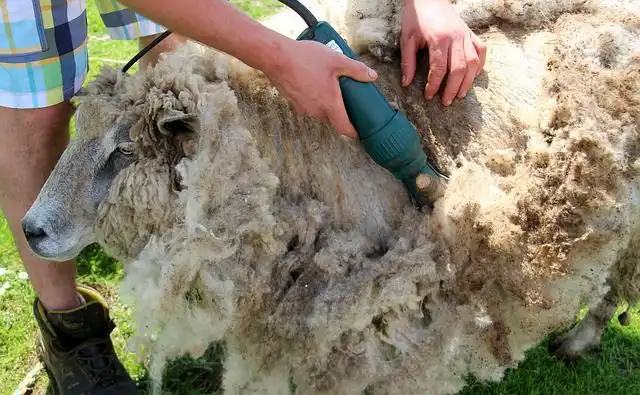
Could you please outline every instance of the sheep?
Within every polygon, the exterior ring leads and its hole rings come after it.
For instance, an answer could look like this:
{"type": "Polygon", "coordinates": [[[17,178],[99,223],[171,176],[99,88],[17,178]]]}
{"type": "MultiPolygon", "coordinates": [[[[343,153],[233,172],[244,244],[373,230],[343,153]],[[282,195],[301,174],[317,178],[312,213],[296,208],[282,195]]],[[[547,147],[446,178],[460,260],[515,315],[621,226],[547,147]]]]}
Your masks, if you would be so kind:
{"type": "MultiPolygon", "coordinates": [[[[379,72],[378,86],[393,106],[405,112],[418,129],[429,158],[449,176],[443,193],[427,211],[413,206],[400,182],[373,162],[358,143],[338,136],[329,126],[296,113],[263,74],[218,51],[190,43],[143,73],[128,76],[106,66],[78,98],[77,132],[23,221],[44,230],[44,236],[28,240],[33,252],[50,259],[68,259],[94,241],[126,266],[120,292],[135,311],[136,332],[129,345],[147,361],[157,391],[166,361],[181,354],[201,355],[212,342],[224,341],[227,351],[223,384],[225,394],[453,394],[462,388],[469,373],[483,380],[500,380],[507,368],[517,366],[526,351],[552,332],[570,325],[583,302],[593,305],[585,320],[553,344],[555,354],[571,359],[595,344],[619,303],[636,304],[640,290],[636,247],[640,241],[639,175],[640,71],[640,12],[637,1],[456,1],[455,8],[489,46],[486,67],[467,96],[446,109],[422,96],[427,71],[421,69],[413,86],[401,88],[398,50],[402,0],[333,1],[323,0],[311,8],[340,31],[365,62],[379,72]]],[[[282,14],[265,23],[293,37],[300,32],[300,20],[283,18],[282,14]]]]}

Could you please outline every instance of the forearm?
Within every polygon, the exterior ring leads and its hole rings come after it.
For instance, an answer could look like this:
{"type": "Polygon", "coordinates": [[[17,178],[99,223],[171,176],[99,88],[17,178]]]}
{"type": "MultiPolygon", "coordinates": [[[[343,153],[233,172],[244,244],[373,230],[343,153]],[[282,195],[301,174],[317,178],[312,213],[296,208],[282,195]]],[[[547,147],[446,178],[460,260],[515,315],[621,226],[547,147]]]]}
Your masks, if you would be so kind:
{"type": "Polygon", "coordinates": [[[228,3],[223,0],[120,0],[121,3],[157,22],[182,35],[227,53],[239,59],[250,66],[267,72],[279,68],[283,60],[283,47],[290,39],[276,32],[265,27],[228,3]]]}

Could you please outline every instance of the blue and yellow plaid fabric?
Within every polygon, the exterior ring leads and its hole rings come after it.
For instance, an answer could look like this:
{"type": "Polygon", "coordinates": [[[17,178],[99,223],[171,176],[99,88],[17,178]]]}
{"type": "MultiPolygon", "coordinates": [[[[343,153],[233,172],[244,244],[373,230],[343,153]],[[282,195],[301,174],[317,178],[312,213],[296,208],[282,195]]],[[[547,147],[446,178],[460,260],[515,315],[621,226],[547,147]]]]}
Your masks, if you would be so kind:
{"type": "MultiPolygon", "coordinates": [[[[50,106],[70,99],[80,89],[87,75],[88,68],[86,0],[0,0],[0,106],[15,108],[38,108],[50,106]]],[[[103,22],[111,39],[120,40],[134,39],[163,32],[165,28],[136,13],[114,0],[95,0],[103,22]]]]}

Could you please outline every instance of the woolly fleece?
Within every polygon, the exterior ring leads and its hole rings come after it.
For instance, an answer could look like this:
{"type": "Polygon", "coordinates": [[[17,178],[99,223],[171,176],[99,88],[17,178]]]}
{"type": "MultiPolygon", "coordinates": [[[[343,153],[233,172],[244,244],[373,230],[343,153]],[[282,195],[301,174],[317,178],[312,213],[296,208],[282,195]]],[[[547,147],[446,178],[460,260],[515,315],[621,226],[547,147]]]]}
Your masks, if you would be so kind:
{"type": "MultiPolygon", "coordinates": [[[[121,173],[101,206],[96,228],[107,251],[127,264],[122,290],[135,309],[136,335],[131,347],[151,357],[151,376],[159,382],[166,359],[188,353],[198,357],[212,341],[226,341],[225,394],[288,394],[290,377],[298,394],[452,394],[462,388],[466,374],[499,381],[506,368],[515,366],[528,350],[553,330],[568,326],[582,302],[597,302],[608,289],[605,281],[610,275],[622,298],[634,304],[639,297],[638,262],[634,247],[639,241],[640,18],[637,1],[458,0],[454,7],[489,46],[487,65],[467,97],[446,108],[423,99],[424,69],[409,89],[400,87],[399,48],[401,0],[326,1],[311,8],[330,22],[380,75],[379,86],[391,103],[401,109],[419,129],[430,158],[451,177],[444,194],[432,211],[421,213],[410,205],[402,185],[367,157],[358,143],[342,139],[326,126],[296,114],[260,73],[221,53],[191,44],[168,56],[146,74],[125,77],[106,67],[81,99],[78,135],[106,130],[96,119],[122,122],[138,145],[139,162],[121,173]],[[159,133],[158,118],[171,112],[192,114],[196,139],[191,151],[177,143],[181,134],[159,133]]],[[[273,18],[269,25],[293,37],[303,29],[296,18],[273,18]]]]}

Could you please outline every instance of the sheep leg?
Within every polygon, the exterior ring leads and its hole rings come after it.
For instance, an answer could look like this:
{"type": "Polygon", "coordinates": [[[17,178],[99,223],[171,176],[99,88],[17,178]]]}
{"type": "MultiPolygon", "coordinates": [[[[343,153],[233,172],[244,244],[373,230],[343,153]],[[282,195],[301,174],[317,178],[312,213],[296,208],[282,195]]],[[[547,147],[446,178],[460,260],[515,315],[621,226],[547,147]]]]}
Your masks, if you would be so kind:
{"type": "Polygon", "coordinates": [[[558,358],[565,360],[573,360],[578,359],[583,352],[599,348],[602,335],[616,311],[619,304],[619,298],[616,292],[611,288],[596,306],[592,307],[584,319],[566,334],[552,341],[549,347],[549,351],[558,358]]]}

